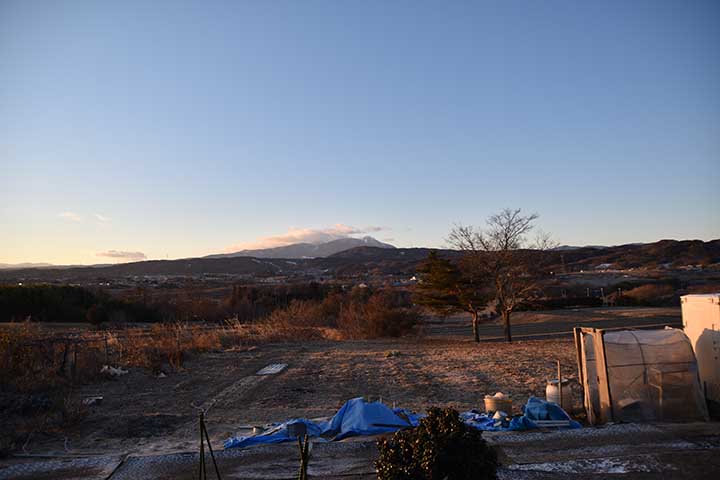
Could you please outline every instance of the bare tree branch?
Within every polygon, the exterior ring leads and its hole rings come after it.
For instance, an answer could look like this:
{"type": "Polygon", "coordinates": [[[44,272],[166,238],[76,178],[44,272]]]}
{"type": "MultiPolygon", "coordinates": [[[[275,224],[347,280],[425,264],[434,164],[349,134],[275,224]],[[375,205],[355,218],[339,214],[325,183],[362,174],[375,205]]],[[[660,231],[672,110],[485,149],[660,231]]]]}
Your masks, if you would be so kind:
{"type": "Polygon", "coordinates": [[[465,272],[471,271],[472,275],[485,277],[494,285],[497,309],[502,316],[505,324],[506,339],[511,342],[510,323],[510,315],[518,305],[539,292],[538,277],[544,252],[557,246],[549,234],[538,229],[532,241],[527,239],[535,227],[535,222],[540,216],[535,213],[523,215],[521,209],[506,209],[488,218],[485,229],[457,224],[452,229],[447,240],[450,245],[465,254],[461,263],[465,272]]]}

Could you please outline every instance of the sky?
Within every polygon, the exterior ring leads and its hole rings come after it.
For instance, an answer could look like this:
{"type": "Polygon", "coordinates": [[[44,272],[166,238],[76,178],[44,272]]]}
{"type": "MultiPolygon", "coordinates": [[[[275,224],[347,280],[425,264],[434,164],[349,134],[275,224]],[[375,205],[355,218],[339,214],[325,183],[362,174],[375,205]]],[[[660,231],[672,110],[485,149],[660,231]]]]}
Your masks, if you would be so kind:
{"type": "Polygon", "coordinates": [[[539,213],[538,226],[564,245],[645,243],[666,238],[707,240],[720,237],[720,2],[710,1],[393,1],[66,1],[0,0],[0,262],[105,263],[143,259],[180,258],[297,241],[368,235],[401,246],[442,247],[454,223],[482,225],[488,216],[506,207],[539,213]]]}

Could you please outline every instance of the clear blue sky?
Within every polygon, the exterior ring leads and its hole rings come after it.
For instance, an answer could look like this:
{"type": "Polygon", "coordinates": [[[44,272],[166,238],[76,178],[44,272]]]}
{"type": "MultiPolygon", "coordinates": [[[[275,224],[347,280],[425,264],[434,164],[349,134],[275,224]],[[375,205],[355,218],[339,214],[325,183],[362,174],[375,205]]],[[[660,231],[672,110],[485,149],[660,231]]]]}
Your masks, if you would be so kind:
{"type": "Polygon", "coordinates": [[[0,262],[99,263],[125,257],[108,251],[142,252],[149,258],[183,257],[206,254],[292,232],[343,231],[365,231],[400,246],[441,246],[452,223],[481,224],[488,215],[507,206],[540,213],[540,225],[563,244],[615,244],[673,238],[720,238],[720,2],[714,1],[371,1],[115,1],[0,1],[0,262]]]}

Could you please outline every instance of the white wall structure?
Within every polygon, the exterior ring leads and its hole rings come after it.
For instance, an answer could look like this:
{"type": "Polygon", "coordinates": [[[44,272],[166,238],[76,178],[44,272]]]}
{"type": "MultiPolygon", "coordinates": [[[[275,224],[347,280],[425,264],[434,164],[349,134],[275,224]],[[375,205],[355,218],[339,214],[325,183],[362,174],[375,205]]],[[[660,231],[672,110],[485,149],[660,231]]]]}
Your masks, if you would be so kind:
{"type": "Polygon", "coordinates": [[[685,333],[691,341],[697,360],[701,384],[704,390],[707,399],[720,403],[720,293],[704,294],[686,295],[681,298],[681,303],[683,323],[685,333]]]}

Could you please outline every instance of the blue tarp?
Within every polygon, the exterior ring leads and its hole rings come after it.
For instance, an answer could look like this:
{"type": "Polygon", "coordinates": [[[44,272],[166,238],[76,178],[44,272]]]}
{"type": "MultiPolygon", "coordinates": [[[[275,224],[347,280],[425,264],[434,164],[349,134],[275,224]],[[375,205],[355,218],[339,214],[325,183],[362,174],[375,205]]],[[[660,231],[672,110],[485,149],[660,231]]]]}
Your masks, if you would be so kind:
{"type": "Polygon", "coordinates": [[[262,435],[230,438],[224,444],[225,448],[242,448],[254,445],[277,443],[296,440],[296,436],[290,435],[288,429],[292,425],[300,423],[305,424],[308,436],[313,437],[321,437],[326,440],[340,440],[349,436],[364,435],[372,435],[393,432],[403,428],[417,426],[420,417],[402,409],[392,409],[380,402],[366,402],[360,397],[347,401],[329,421],[315,422],[305,419],[293,419],[278,425],[262,435]]]}
{"type": "MultiPolygon", "coordinates": [[[[278,425],[261,435],[232,437],[225,442],[225,448],[243,448],[255,445],[279,443],[296,440],[296,436],[289,433],[289,428],[296,424],[304,424],[309,437],[318,437],[323,441],[341,440],[347,437],[361,435],[371,435],[394,432],[400,429],[417,426],[423,415],[418,415],[403,409],[392,409],[380,402],[366,402],[360,397],[347,401],[329,421],[315,422],[305,419],[293,419],[278,425]]],[[[514,417],[508,422],[498,422],[485,414],[473,411],[461,413],[461,418],[469,425],[482,430],[493,431],[514,431],[538,428],[533,420],[570,420],[570,428],[580,428],[580,424],[570,419],[566,412],[556,404],[535,397],[531,397],[523,408],[524,415],[514,417]]]]}
{"type": "Polygon", "coordinates": [[[550,402],[534,397],[530,397],[527,403],[523,408],[524,414],[522,418],[536,427],[538,426],[531,422],[534,420],[569,420],[570,424],[570,428],[581,428],[581,424],[571,419],[567,413],[556,403],[550,402]]]}
{"type": "Polygon", "coordinates": [[[391,432],[417,425],[419,420],[418,416],[400,409],[391,409],[381,402],[366,403],[363,398],[356,398],[346,402],[330,421],[324,433],[334,436],[333,440],[340,440],[350,436],[361,435],[370,435],[391,432]]]}
{"type": "Polygon", "coordinates": [[[536,397],[529,397],[527,404],[523,407],[523,415],[512,417],[509,422],[504,421],[500,422],[496,420],[484,413],[479,413],[474,411],[466,412],[460,414],[465,423],[481,430],[490,431],[517,431],[540,428],[535,422],[537,420],[548,420],[569,421],[569,426],[566,428],[581,428],[581,424],[571,419],[567,413],[557,404],[540,399],[536,397]]]}

